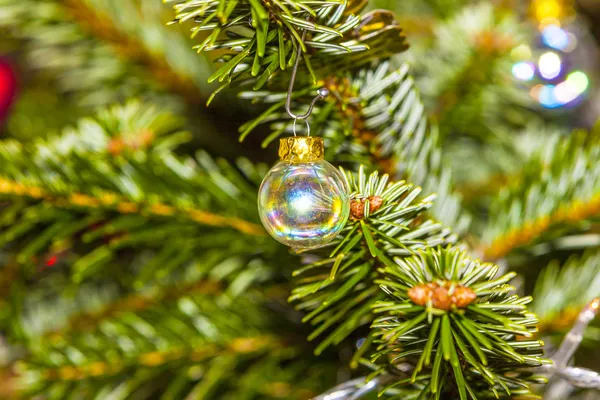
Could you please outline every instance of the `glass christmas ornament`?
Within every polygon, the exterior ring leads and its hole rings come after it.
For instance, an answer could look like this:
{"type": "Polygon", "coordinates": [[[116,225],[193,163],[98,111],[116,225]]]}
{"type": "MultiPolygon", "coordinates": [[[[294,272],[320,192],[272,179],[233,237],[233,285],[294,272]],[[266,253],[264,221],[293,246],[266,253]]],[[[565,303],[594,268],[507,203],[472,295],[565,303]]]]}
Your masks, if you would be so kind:
{"type": "Polygon", "coordinates": [[[348,218],[350,211],[349,189],[343,176],[335,167],[323,159],[324,148],[322,138],[314,137],[288,137],[280,140],[279,154],[280,160],[266,175],[259,189],[258,206],[261,221],[271,236],[280,242],[294,248],[311,248],[321,246],[331,241],[343,228],[348,218]]]}

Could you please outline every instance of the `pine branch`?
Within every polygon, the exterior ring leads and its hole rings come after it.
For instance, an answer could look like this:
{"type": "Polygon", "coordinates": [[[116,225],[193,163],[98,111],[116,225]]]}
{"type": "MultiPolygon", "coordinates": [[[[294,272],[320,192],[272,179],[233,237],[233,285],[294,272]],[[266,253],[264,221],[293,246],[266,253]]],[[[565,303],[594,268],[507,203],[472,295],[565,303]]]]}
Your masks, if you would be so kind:
{"type": "Polygon", "coordinates": [[[487,197],[496,195],[511,182],[517,177],[508,175],[503,173],[499,173],[491,176],[487,179],[475,182],[466,183],[462,185],[457,185],[456,191],[461,194],[465,202],[473,202],[483,197],[487,197]]]}
{"type": "MultiPolygon", "coordinates": [[[[46,394],[56,391],[62,396],[69,394],[73,396],[110,393],[116,396],[125,387],[132,396],[170,395],[174,398],[182,398],[203,388],[198,398],[279,398],[302,399],[313,396],[326,388],[337,369],[336,365],[305,357],[310,350],[298,346],[293,338],[299,334],[296,324],[273,324],[288,317],[279,315],[274,319],[272,299],[267,304],[262,294],[244,289],[243,282],[247,282],[252,265],[243,265],[241,272],[227,279],[223,276],[235,273],[234,260],[230,258],[216,266],[210,263],[216,253],[223,254],[222,248],[203,254],[204,261],[190,270],[197,272],[199,268],[214,279],[230,281],[225,292],[214,292],[214,282],[209,281],[208,292],[198,277],[190,276],[191,280],[200,284],[161,288],[155,287],[122,300],[110,300],[100,312],[76,315],[70,321],[76,323],[45,335],[25,339],[35,353],[20,363],[22,385],[29,396],[38,392],[46,394]],[[75,360],[60,358],[55,354],[82,354],[75,360]],[[219,373],[219,379],[214,380],[205,373],[212,370],[219,373]],[[225,366],[219,362],[225,359],[232,361],[225,366]],[[298,362],[298,354],[305,356],[298,362]]],[[[13,320],[37,325],[44,319],[60,320],[62,314],[69,311],[69,305],[48,301],[49,295],[35,287],[22,303],[25,315],[13,320]],[[30,304],[33,297],[41,296],[42,305],[30,304]],[[32,307],[36,313],[26,313],[32,307]]],[[[68,300],[68,304],[81,300],[98,303],[93,290],[85,285],[78,286],[82,296],[68,300]]],[[[61,293],[55,281],[47,283],[52,290],[61,293]]]]}
{"type": "Polygon", "coordinates": [[[25,148],[14,142],[4,142],[0,147],[0,193],[6,202],[1,215],[0,243],[18,245],[17,260],[31,267],[35,257],[53,249],[71,249],[76,260],[72,267],[73,278],[78,281],[98,273],[106,266],[119,259],[127,265],[142,255],[141,249],[154,251],[155,258],[135,280],[139,283],[161,276],[165,277],[178,266],[186,265],[200,252],[207,248],[230,248],[229,255],[255,254],[257,248],[268,249],[273,246],[269,241],[264,248],[265,235],[256,222],[254,188],[230,166],[221,163],[219,167],[203,153],[196,160],[176,157],[171,150],[187,137],[180,130],[179,121],[168,113],[157,113],[154,108],[131,103],[124,107],[116,107],[99,113],[95,119],[83,120],[76,129],[67,130],[60,136],[38,141],[33,148],[25,148]],[[211,243],[206,242],[207,235],[211,235],[211,243]],[[230,234],[237,231],[242,235],[230,234]]]}
{"type": "Polygon", "coordinates": [[[64,8],[68,15],[86,32],[104,42],[110,44],[116,53],[125,61],[144,66],[153,76],[155,81],[162,85],[166,89],[182,96],[188,103],[196,104],[206,97],[191,77],[173,69],[172,65],[163,57],[159,57],[146,48],[146,44],[128,33],[122,31],[115,25],[110,16],[98,9],[93,7],[89,1],[81,0],[65,0],[64,8]]]}
{"type": "Polygon", "coordinates": [[[520,181],[524,169],[538,154],[548,144],[548,140],[554,141],[563,135],[561,128],[534,120],[523,129],[510,137],[510,145],[501,150],[498,146],[487,143],[485,147],[479,150],[475,150],[471,142],[464,140],[456,142],[448,152],[448,159],[461,160],[459,168],[451,167],[458,177],[468,175],[469,179],[457,184],[456,191],[462,195],[465,204],[472,209],[487,210],[492,200],[502,191],[520,181]],[[474,151],[479,153],[479,157],[471,157],[474,151]],[[486,161],[486,165],[482,164],[483,159],[494,161],[486,161]]]}
{"type": "Polygon", "coordinates": [[[574,132],[571,136],[560,138],[550,138],[543,148],[524,168],[519,179],[503,190],[493,202],[490,211],[489,223],[484,233],[485,253],[487,258],[496,259],[520,251],[529,251],[546,252],[550,249],[566,246],[570,248],[587,246],[584,240],[577,244],[567,240],[566,236],[586,233],[597,218],[600,202],[599,192],[600,170],[596,161],[600,153],[597,135],[593,133],[588,135],[583,132],[574,132]]]}
{"type": "Polygon", "coordinates": [[[529,384],[539,382],[540,378],[520,370],[551,363],[542,358],[542,341],[519,339],[530,338],[536,331],[537,316],[527,311],[526,305],[533,299],[509,294],[515,289],[507,283],[516,275],[512,273],[498,277],[498,267],[492,264],[483,264],[468,257],[463,251],[456,249],[426,249],[411,257],[396,260],[396,264],[385,265],[382,269],[383,278],[377,281],[388,297],[374,305],[375,312],[381,315],[373,324],[375,342],[380,345],[371,357],[373,361],[383,361],[383,366],[374,375],[390,370],[394,373],[399,373],[396,367],[403,363],[412,365],[411,371],[383,390],[416,382],[425,384],[422,395],[428,398],[445,398],[452,396],[462,399],[483,397],[510,398],[517,395],[530,395],[529,384]]]}
{"type": "Polygon", "coordinates": [[[76,332],[60,337],[53,337],[51,341],[43,340],[31,348],[32,354],[18,366],[21,380],[26,396],[43,394],[54,400],[65,397],[162,396],[177,398],[192,396],[199,399],[222,398],[255,398],[251,396],[275,397],[283,391],[293,398],[300,398],[300,394],[321,390],[328,372],[323,363],[304,364],[293,360],[302,350],[291,345],[289,334],[284,341],[271,327],[269,319],[251,300],[239,298],[227,308],[216,304],[213,298],[195,295],[179,298],[176,303],[157,304],[150,309],[122,313],[104,321],[94,329],[85,333],[76,332]],[[281,365],[286,365],[290,369],[283,370],[281,365]],[[316,374],[319,369],[321,377],[316,374]]]}
{"type": "Polygon", "coordinates": [[[57,340],[68,334],[79,333],[91,330],[104,321],[112,319],[121,314],[131,313],[135,314],[151,308],[163,302],[200,294],[205,295],[215,295],[223,292],[220,281],[200,280],[191,284],[181,285],[181,284],[163,288],[152,288],[153,290],[140,293],[134,293],[118,299],[103,306],[98,310],[88,311],[73,315],[69,320],[64,328],[43,333],[50,341],[57,340]]]}
{"type": "Polygon", "coordinates": [[[247,234],[260,236],[264,236],[264,230],[258,225],[236,218],[229,218],[212,213],[194,209],[181,209],[159,202],[148,204],[141,202],[133,202],[112,192],[103,192],[94,197],[80,193],[72,193],[68,195],[54,195],[39,187],[28,185],[23,185],[17,182],[0,178],[0,195],[14,199],[18,197],[38,200],[58,208],[76,209],[88,212],[97,209],[108,211],[113,211],[123,214],[139,214],[148,217],[173,217],[187,219],[200,224],[217,227],[230,227],[247,234]]]}
{"type": "MultiPolygon", "coordinates": [[[[515,134],[533,120],[540,120],[535,103],[529,94],[512,76],[513,56],[519,51],[510,51],[523,43],[525,47],[536,40],[529,34],[529,30],[506,5],[486,3],[464,4],[449,7],[446,3],[442,7],[449,14],[441,19],[432,17],[433,10],[399,2],[376,1],[377,6],[390,9],[400,16],[400,23],[410,34],[411,50],[402,58],[411,65],[416,84],[422,91],[422,97],[426,108],[439,124],[446,168],[452,170],[454,181],[462,185],[487,180],[500,174],[512,174],[514,167],[519,168],[521,162],[514,150],[514,143],[521,134],[515,134]]],[[[471,210],[480,210],[481,203],[471,205],[471,199],[465,199],[463,204],[471,210]]],[[[475,197],[476,202],[482,198],[475,197]]]]}
{"type": "Polygon", "coordinates": [[[81,283],[74,283],[56,268],[71,261],[64,254],[53,259],[56,264],[39,272],[35,283],[15,280],[10,291],[5,292],[5,335],[11,339],[27,343],[45,338],[49,340],[66,335],[76,335],[88,331],[109,320],[130,313],[142,312],[163,304],[174,303],[187,296],[208,296],[221,305],[226,305],[243,295],[249,295],[273,303],[284,303],[288,286],[272,285],[277,276],[272,265],[260,254],[241,254],[235,249],[228,252],[219,246],[206,248],[190,263],[179,266],[167,276],[163,275],[163,266],[155,267],[157,256],[147,252],[131,266],[125,264],[124,268],[133,269],[136,275],[133,280],[114,275],[107,279],[81,283]],[[148,275],[154,273],[157,268],[156,278],[148,282],[148,275]],[[258,285],[263,285],[260,291],[256,289],[258,285]]]}
{"type": "MultiPolygon", "coordinates": [[[[136,95],[164,104],[181,107],[180,100],[168,92],[175,92],[195,104],[203,98],[193,77],[198,74],[203,75],[202,68],[198,71],[199,63],[188,63],[188,71],[184,73],[172,67],[185,59],[185,52],[172,50],[185,47],[180,38],[167,34],[170,41],[171,58],[170,62],[161,59],[158,54],[169,54],[155,48],[149,48],[146,43],[134,38],[115,25],[112,19],[100,10],[97,3],[78,0],[64,2],[53,0],[34,1],[30,0],[0,0],[0,25],[8,30],[12,35],[25,40],[24,49],[28,58],[28,65],[33,69],[42,71],[55,78],[62,91],[76,96],[80,105],[89,106],[105,105],[136,95]],[[90,36],[89,32],[99,37],[90,36]]],[[[163,27],[159,21],[153,28],[138,26],[138,32],[163,27]]],[[[137,23],[137,19],[129,19],[130,24],[137,23]]],[[[97,0],[102,4],[110,0],[97,0]]],[[[126,5],[120,2],[122,9],[126,5]]]]}
{"type": "MultiPolygon", "coordinates": [[[[406,45],[393,16],[385,11],[376,11],[359,16],[367,2],[343,1],[302,1],[290,0],[271,2],[216,0],[166,0],[174,5],[176,16],[175,22],[193,21],[196,25],[191,29],[192,37],[203,31],[211,32],[196,48],[198,52],[224,49],[229,51],[218,59],[224,63],[208,80],[225,82],[220,90],[234,81],[242,81],[253,85],[254,89],[259,89],[279,72],[291,66],[300,50],[314,82],[324,76],[324,72],[352,68],[367,63],[376,58],[383,58],[406,49],[406,45]],[[308,33],[306,40],[302,42],[301,37],[305,29],[308,33]],[[292,46],[292,38],[301,46],[292,46]]],[[[307,82],[308,74],[302,74],[307,82]]]]}
{"type": "MultiPolygon", "coordinates": [[[[188,267],[180,268],[176,277],[165,283],[150,283],[141,288],[135,282],[132,288],[117,289],[113,283],[92,286],[84,284],[78,285],[75,294],[73,285],[60,279],[54,279],[41,285],[30,286],[28,290],[39,295],[30,295],[21,306],[17,315],[12,316],[13,324],[18,320],[19,330],[23,332],[26,340],[33,340],[41,336],[51,340],[57,337],[89,331],[104,321],[128,313],[138,313],[168,302],[175,302],[187,296],[212,296],[219,304],[228,304],[243,294],[250,294],[256,298],[265,298],[265,301],[282,302],[287,292],[287,286],[271,285],[274,277],[271,266],[259,257],[253,255],[243,258],[236,254],[232,255],[224,254],[223,249],[217,247],[213,249],[205,249],[201,256],[201,261],[194,262],[188,267]],[[255,287],[259,284],[265,285],[259,292],[255,287]],[[65,305],[65,296],[69,298],[65,305]]],[[[21,299],[10,299],[19,304],[21,299]]]]}
{"type": "Polygon", "coordinates": [[[579,314],[589,301],[600,296],[600,253],[599,249],[587,250],[582,256],[573,255],[562,265],[557,261],[551,262],[538,276],[533,293],[534,301],[531,307],[540,318],[539,331],[541,336],[567,332],[573,325],[579,314]]]}
{"type": "Polygon", "coordinates": [[[296,302],[297,308],[308,313],[303,320],[316,327],[309,339],[324,336],[316,350],[317,355],[332,344],[338,344],[362,326],[370,324],[374,318],[371,309],[372,305],[383,296],[375,282],[380,276],[377,270],[380,265],[392,264],[391,258],[398,256],[409,256],[414,250],[455,242],[456,236],[437,222],[425,218],[424,214],[431,206],[432,196],[422,200],[417,200],[422,189],[403,182],[389,183],[387,174],[380,178],[376,172],[367,177],[362,167],[356,177],[352,173],[344,172],[352,192],[351,219],[339,237],[327,247],[331,249],[306,256],[306,260],[314,260],[293,273],[297,280],[297,286],[292,292],[290,300],[296,302]]]}

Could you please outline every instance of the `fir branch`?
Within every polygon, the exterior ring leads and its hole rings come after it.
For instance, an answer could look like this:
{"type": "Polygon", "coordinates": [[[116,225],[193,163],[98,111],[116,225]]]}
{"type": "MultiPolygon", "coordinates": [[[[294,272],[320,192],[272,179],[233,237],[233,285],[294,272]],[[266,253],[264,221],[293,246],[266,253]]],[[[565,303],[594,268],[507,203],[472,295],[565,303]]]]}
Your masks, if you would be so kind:
{"type": "Polygon", "coordinates": [[[456,187],[456,191],[460,193],[465,202],[471,203],[483,197],[487,197],[496,195],[511,182],[518,178],[518,177],[505,174],[506,173],[498,173],[484,180],[473,182],[465,183],[456,187]]]}
{"type": "MultiPolygon", "coordinates": [[[[532,121],[540,121],[535,102],[514,78],[511,73],[514,62],[510,51],[522,44],[525,49],[535,40],[525,25],[502,5],[489,3],[463,4],[450,7],[446,4],[435,8],[448,8],[448,18],[431,20],[431,10],[427,8],[415,10],[403,2],[384,2],[385,6],[403,17],[399,20],[403,27],[408,29],[412,20],[431,24],[431,32],[422,32],[429,27],[411,33],[411,51],[407,52],[403,60],[410,64],[418,87],[422,90],[422,98],[426,108],[439,125],[441,142],[443,143],[445,168],[453,170],[454,182],[468,185],[480,181],[487,181],[499,174],[511,175],[522,164],[514,149],[514,142],[519,140],[521,135],[516,133],[532,121]]],[[[487,205],[478,196],[463,201],[465,206],[478,211],[487,205]]],[[[534,48],[533,58],[539,56],[534,48]]]]}
{"type": "MultiPolygon", "coordinates": [[[[338,155],[340,161],[347,161],[349,152],[354,162],[383,167],[383,172],[393,172],[396,177],[405,178],[424,187],[426,193],[438,192],[440,198],[433,211],[434,216],[446,224],[456,227],[457,232],[464,232],[469,223],[469,217],[459,212],[460,199],[452,193],[452,184],[448,169],[442,170],[437,131],[430,127],[424,115],[424,110],[406,66],[392,72],[385,61],[377,68],[371,67],[373,59],[384,59],[405,49],[403,39],[395,42],[397,47],[389,48],[389,42],[381,35],[387,31],[396,36],[400,32],[393,14],[379,10],[363,15],[355,31],[369,40],[375,40],[387,51],[382,53],[377,46],[370,45],[368,56],[357,59],[350,53],[337,61],[320,52],[315,39],[305,42],[314,49],[304,61],[311,64],[312,81],[306,78],[297,85],[294,108],[302,105],[307,95],[323,85],[332,93],[329,104],[315,108],[314,115],[318,115],[316,130],[332,141],[334,148],[329,151],[338,155]]],[[[234,2],[210,0],[200,2],[174,0],[178,21],[195,20],[199,25],[193,32],[207,28],[214,31],[199,47],[199,51],[225,47],[232,49],[237,56],[223,59],[226,63],[212,77],[226,82],[217,92],[239,77],[244,82],[253,83],[255,91],[268,82],[267,91],[241,93],[242,97],[273,105],[257,118],[240,127],[241,140],[261,123],[271,123],[273,132],[262,144],[267,145],[283,132],[291,132],[292,124],[282,111],[286,95],[278,90],[284,87],[279,79],[271,79],[277,69],[285,69],[288,52],[290,61],[295,60],[295,51],[304,50],[287,48],[274,37],[297,37],[299,28],[305,29],[306,25],[300,19],[297,26],[276,22],[299,11],[318,16],[317,23],[325,20],[328,26],[335,29],[339,27],[339,18],[345,15],[346,7],[357,13],[366,3],[345,2],[335,5],[325,2],[309,3],[315,9],[309,9],[301,2],[289,1],[290,11],[280,3],[268,3],[268,12],[261,11],[264,3],[243,2],[239,4],[234,2]],[[249,16],[253,18],[250,36],[243,39],[236,34],[222,40],[222,44],[217,46],[220,33],[232,27],[247,25],[249,16]],[[268,54],[274,60],[262,64],[260,59],[268,54]],[[270,44],[265,53],[258,42],[270,44]],[[259,29],[258,20],[267,24],[259,29]]],[[[334,33],[317,36],[323,40],[335,39],[334,33]]],[[[318,23],[309,29],[318,29],[318,23]]]]}
{"type": "Polygon", "coordinates": [[[387,174],[380,178],[376,172],[367,177],[362,166],[357,176],[344,171],[352,192],[351,219],[337,239],[327,246],[330,250],[323,250],[306,258],[316,260],[294,272],[297,279],[297,284],[289,300],[296,302],[298,309],[308,312],[303,322],[309,322],[316,327],[309,339],[324,336],[316,350],[317,354],[333,344],[338,344],[359,328],[373,321],[371,306],[383,297],[375,282],[379,277],[378,266],[391,264],[394,256],[408,256],[416,250],[454,242],[457,237],[437,222],[426,219],[423,215],[431,206],[432,196],[422,200],[418,200],[421,189],[403,182],[389,183],[387,174]]]}
{"type": "Polygon", "coordinates": [[[64,381],[80,381],[92,378],[98,379],[121,373],[132,365],[139,365],[145,367],[159,367],[167,363],[175,362],[188,359],[196,362],[215,357],[225,357],[229,354],[246,354],[265,351],[272,351],[282,344],[275,342],[271,336],[260,336],[258,337],[241,337],[233,340],[222,347],[211,345],[190,346],[193,348],[173,348],[166,350],[141,353],[135,359],[125,360],[113,360],[109,362],[98,361],[78,366],[66,366],[55,369],[50,369],[43,371],[42,378],[49,381],[57,380],[64,381]]]}
{"type": "Polygon", "coordinates": [[[109,320],[152,309],[160,305],[174,306],[179,300],[188,296],[204,296],[221,305],[226,305],[243,295],[251,293],[254,298],[272,302],[283,302],[287,289],[270,286],[264,294],[253,289],[258,284],[271,282],[276,275],[260,254],[250,254],[244,249],[238,251],[235,242],[228,252],[220,246],[207,247],[192,261],[179,266],[174,272],[169,266],[170,261],[163,262],[161,257],[146,251],[139,257],[129,261],[132,265],[124,265],[136,275],[132,279],[114,274],[110,278],[74,284],[68,275],[61,273],[61,267],[71,262],[71,257],[77,259],[77,255],[60,254],[51,258],[55,264],[46,267],[35,277],[39,280],[34,283],[18,280],[12,286],[18,289],[6,293],[6,304],[4,316],[7,320],[5,334],[11,339],[29,343],[46,338],[51,341],[64,336],[82,334],[109,320]],[[22,296],[24,284],[29,295],[22,296]]]}
{"type": "Polygon", "coordinates": [[[569,330],[586,304],[593,299],[600,296],[600,249],[587,250],[582,256],[574,255],[561,265],[557,260],[551,262],[538,276],[533,293],[534,302],[531,307],[540,318],[539,330],[541,336],[564,332],[569,330]]]}
{"type": "Polygon", "coordinates": [[[160,395],[183,399],[187,395],[205,399],[221,396],[235,398],[241,395],[266,396],[284,392],[291,396],[322,389],[324,375],[319,378],[315,373],[319,368],[321,374],[328,374],[324,364],[307,364],[293,360],[303,350],[290,344],[290,335],[284,336],[272,328],[270,320],[255,301],[241,297],[225,307],[202,295],[180,297],[176,302],[159,303],[148,309],[127,311],[113,316],[87,332],[75,332],[41,341],[31,348],[33,353],[19,365],[20,377],[27,395],[58,393],[62,396],[88,396],[145,395],[160,395]],[[284,373],[282,365],[289,367],[284,373]],[[96,383],[90,387],[91,380],[96,383]]]}
{"type": "MultiPolygon", "coordinates": [[[[503,257],[517,251],[530,251],[537,245],[538,251],[546,251],[541,246],[553,248],[561,246],[561,237],[587,232],[592,222],[596,220],[600,209],[599,185],[600,181],[600,168],[596,161],[600,154],[597,135],[593,133],[588,135],[583,132],[575,132],[566,138],[552,137],[538,153],[524,167],[519,180],[515,181],[500,193],[491,205],[489,223],[484,233],[485,253],[488,258],[495,259],[503,257]]],[[[580,246],[585,246],[585,242],[581,242],[580,246]]]]}
{"type": "MultiPolygon", "coordinates": [[[[35,361],[36,353],[30,358],[35,380],[41,379],[44,385],[49,381],[77,381],[92,377],[98,379],[123,374],[128,367],[157,368],[167,363],[185,360],[198,362],[218,355],[225,356],[224,352],[249,353],[280,347],[281,343],[268,336],[255,333],[257,320],[246,317],[246,337],[236,337],[224,320],[207,320],[204,316],[205,327],[191,323],[194,318],[201,318],[212,301],[198,296],[181,298],[179,309],[165,304],[145,311],[133,310],[116,316],[109,321],[113,329],[106,330],[96,327],[93,331],[82,334],[75,332],[66,336],[54,336],[50,342],[42,341],[37,348],[44,361],[46,358],[45,354],[55,354],[56,360],[51,367],[35,361]],[[130,348],[119,349],[114,340],[132,328],[129,338],[131,344],[130,348]],[[77,350],[81,357],[77,360],[70,360],[59,355],[69,351],[77,350]],[[111,353],[99,354],[94,351],[95,346],[103,346],[114,353],[112,357],[105,359],[111,353]],[[174,335],[165,330],[165,322],[179,333],[174,335]],[[56,369],[61,363],[65,366],[56,369]]],[[[230,323],[234,322],[233,315],[229,312],[230,323]]],[[[235,320],[237,325],[242,322],[239,317],[235,320]]],[[[24,372],[26,377],[32,372],[24,372]]]]}
{"type": "MultiPolygon", "coordinates": [[[[57,131],[86,115],[79,104],[73,99],[68,99],[62,96],[57,96],[57,88],[55,82],[50,82],[39,75],[21,86],[18,100],[12,108],[3,133],[3,138],[14,138],[23,143],[28,142],[39,136],[43,136],[57,131]]],[[[34,74],[24,68],[21,74],[29,76],[34,74]]]]}
{"type": "Polygon", "coordinates": [[[156,53],[152,53],[146,48],[146,44],[129,34],[121,31],[107,14],[98,9],[93,7],[89,1],[81,0],[66,0],[63,7],[67,14],[86,32],[104,42],[110,44],[115,51],[124,61],[141,65],[151,73],[156,81],[166,89],[180,95],[190,104],[196,104],[200,102],[206,97],[191,78],[174,69],[163,57],[158,57],[156,53]]]}
{"type": "Polygon", "coordinates": [[[456,249],[428,249],[406,259],[395,259],[396,263],[382,267],[383,279],[378,280],[388,299],[374,304],[374,310],[381,315],[373,324],[375,342],[379,344],[378,351],[371,356],[374,361],[385,359],[383,367],[373,375],[394,369],[399,363],[407,363],[413,366],[412,373],[405,379],[401,378],[387,388],[419,382],[428,382],[421,396],[445,398],[451,394],[462,399],[494,396],[498,398],[530,394],[528,384],[540,381],[529,372],[520,373],[520,368],[540,366],[551,362],[542,358],[542,341],[520,339],[529,338],[537,331],[535,326],[538,321],[535,315],[527,311],[526,304],[532,301],[530,297],[520,298],[510,293],[514,288],[507,284],[514,277],[513,273],[498,277],[498,267],[492,264],[483,264],[468,257],[463,251],[456,249]]]}
{"type": "Polygon", "coordinates": [[[208,280],[200,280],[193,283],[184,285],[175,285],[171,287],[161,288],[153,288],[154,290],[130,294],[113,302],[108,303],[98,310],[84,312],[71,316],[65,327],[61,329],[47,332],[43,335],[51,341],[56,341],[68,334],[79,333],[96,328],[98,324],[104,321],[112,319],[121,314],[131,313],[135,314],[153,307],[163,302],[177,300],[184,297],[193,296],[200,294],[213,296],[222,293],[223,289],[220,282],[208,280]]]}
{"type": "MultiPolygon", "coordinates": [[[[208,80],[224,82],[222,88],[234,81],[242,81],[252,85],[256,91],[279,72],[291,66],[300,51],[303,55],[313,82],[323,76],[325,71],[353,68],[367,63],[376,58],[383,58],[406,49],[404,38],[392,14],[379,10],[361,16],[357,15],[365,6],[367,2],[339,1],[302,1],[290,0],[271,2],[216,0],[166,0],[174,5],[176,16],[175,22],[193,21],[192,37],[203,31],[212,32],[196,48],[198,52],[225,49],[229,52],[218,59],[224,63],[208,80]],[[301,37],[304,30],[309,33],[303,43],[301,37]],[[293,46],[292,39],[299,45],[293,46]]],[[[307,82],[308,74],[303,74],[307,82]]]]}
{"type": "MultiPolygon", "coordinates": [[[[124,107],[117,107],[100,112],[95,119],[84,119],[76,129],[67,130],[62,135],[37,142],[33,148],[25,148],[14,142],[4,142],[0,147],[1,196],[9,202],[2,210],[2,232],[0,239],[3,245],[19,242],[17,261],[31,265],[31,259],[55,246],[67,244],[81,257],[72,266],[75,279],[79,280],[99,272],[103,266],[114,262],[117,252],[124,261],[135,255],[126,256],[128,249],[152,249],[157,252],[154,267],[169,270],[189,262],[209,245],[203,237],[210,233],[213,247],[231,246],[235,243],[239,248],[230,254],[255,253],[257,244],[265,240],[263,230],[256,222],[255,200],[252,190],[241,191],[242,186],[253,187],[228,165],[218,166],[203,153],[197,160],[176,157],[171,150],[187,137],[180,130],[179,120],[167,113],[159,113],[152,107],[132,103],[124,107]],[[254,238],[249,240],[219,232],[218,228],[226,228],[254,238]],[[116,140],[120,143],[117,153],[114,144],[116,140]]],[[[158,270],[147,270],[139,278],[151,279],[158,270]]]]}
{"type": "Polygon", "coordinates": [[[521,180],[525,166],[532,161],[547,144],[549,139],[553,141],[564,134],[557,126],[542,124],[538,120],[532,120],[525,128],[509,138],[509,146],[499,146],[490,142],[478,151],[479,157],[472,157],[475,145],[469,140],[457,141],[448,151],[448,159],[461,159],[460,165],[451,167],[458,177],[463,177],[462,182],[457,183],[456,191],[463,197],[464,203],[471,208],[487,210],[491,200],[503,190],[521,180]],[[483,159],[492,161],[485,161],[487,165],[482,164],[483,159]],[[468,179],[463,178],[468,175],[468,179]]]}
{"type": "Polygon", "coordinates": [[[196,209],[178,208],[159,202],[153,202],[149,204],[142,202],[133,202],[112,192],[103,192],[93,196],[80,193],[72,193],[64,196],[56,195],[34,186],[20,184],[16,182],[0,178],[0,195],[12,200],[19,197],[42,201],[45,205],[52,205],[59,208],[80,210],[86,212],[97,210],[117,212],[121,214],[137,214],[149,217],[171,218],[170,217],[187,219],[196,223],[216,227],[228,227],[250,235],[265,236],[264,229],[259,225],[237,218],[231,218],[196,209]]]}
{"type": "MultiPolygon", "coordinates": [[[[172,68],[186,58],[184,52],[166,51],[148,47],[146,42],[136,39],[116,26],[113,20],[100,10],[98,3],[76,0],[65,2],[53,0],[0,0],[0,25],[14,36],[24,40],[24,55],[28,58],[28,68],[41,71],[55,79],[62,92],[75,96],[79,106],[91,106],[106,105],[136,95],[172,107],[182,107],[181,99],[168,93],[180,90],[179,94],[195,105],[203,96],[198,90],[198,82],[192,80],[193,76],[205,74],[200,63],[187,63],[187,73],[181,73],[182,68],[172,68]],[[169,57],[169,61],[161,61],[159,54],[169,57]],[[130,61],[114,55],[134,57],[130,61]],[[87,33],[99,34],[100,39],[87,33]],[[53,40],[47,40],[51,34],[53,40]]],[[[167,50],[174,50],[186,45],[179,37],[168,35],[170,41],[167,50]]],[[[154,27],[142,26],[139,20],[129,19],[129,24],[139,23],[138,31],[162,29],[162,24],[159,20],[154,27]]],[[[118,2],[122,8],[127,6],[122,2],[118,2]]],[[[110,0],[98,0],[103,4],[110,0]]]]}

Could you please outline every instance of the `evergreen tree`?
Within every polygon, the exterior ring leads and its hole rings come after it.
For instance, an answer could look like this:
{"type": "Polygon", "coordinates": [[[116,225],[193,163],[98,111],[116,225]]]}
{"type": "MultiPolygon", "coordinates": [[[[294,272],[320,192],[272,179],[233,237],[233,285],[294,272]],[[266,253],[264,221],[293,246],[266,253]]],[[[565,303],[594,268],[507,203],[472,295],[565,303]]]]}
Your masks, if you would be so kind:
{"type": "Polygon", "coordinates": [[[578,23],[579,47],[595,48],[570,1],[537,0],[518,5],[503,1],[213,0],[91,0],[0,0],[1,62],[17,72],[0,76],[0,119],[0,268],[1,396],[8,398],[63,399],[368,399],[531,399],[598,398],[600,362],[598,325],[587,328],[600,303],[598,219],[600,215],[600,146],[597,127],[591,126],[593,99],[555,114],[541,108],[540,89],[516,81],[511,74],[524,48],[536,56],[537,27],[578,23]],[[304,250],[286,248],[266,234],[257,211],[257,191],[275,158],[278,138],[308,134],[325,140],[325,159],[339,167],[350,194],[350,217],[336,238],[325,246],[304,250]],[[312,113],[306,123],[290,118],[285,108],[289,95],[292,114],[312,113]],[[582,368],[566,367],[584,332],[585,338],[575,360],[582,368]]]}

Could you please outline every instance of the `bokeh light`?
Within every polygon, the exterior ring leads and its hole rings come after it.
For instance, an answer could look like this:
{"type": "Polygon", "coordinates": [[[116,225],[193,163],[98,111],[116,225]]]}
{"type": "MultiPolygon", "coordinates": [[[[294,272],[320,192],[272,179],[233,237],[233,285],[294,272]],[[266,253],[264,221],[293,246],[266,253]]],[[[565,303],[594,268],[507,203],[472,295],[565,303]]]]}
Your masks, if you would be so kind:
{"type": "Polygon", "coordinates": [[[567,47],[562,51],[567,53],[571,52],[577,47],[578,41],[577,37],[572,33],[569,32],[568,35],[568,43],[567,47]]]}
{"type": "Polygon", "coordinates": [[[556,97],[555,92],[555,87],[557,86],[551,85],[543,85],[539,92],[539,96],[538,100],[543,107],[550,108],[555,108],[559,107],[563,105],[563,103],[559,101],[556,97]]]}
{"type": "Polygon", "coordinates": [[[542,54],[539,60],[539,70],[542,77],[546,79],[553,79],[559,76],[562,67],[561,63],[561,59],[559,55],[553,52],[547,52],[542,54]]]}
{"type": "Polygon", "coordinates": [[[563,8],[561,3],[557,0],[535,0],[534,3],[535,17],[536,15],[537,20],[541,21],[560,18],[564,14],[565,10],[563,8]]]}
{"type": "Polygon", "coordinates": [[[522,61],[524,62],[519,62],[513,65],[512,72],[514,77],[519,80],[524,81],[528,81],[532,80],[535,76],[535,67],[534,63],[522,61]]]}
{"type": "Polygon", "coordinates": [[[568,48],[569,44],[569,37],[568,33],[557,25],[550,25],[545,27],[542,31],[542,41],[548,46],[555,49],[563,51],[568,48]]]}
{"type": "Polygon", "coordinates": [[[573,89],[579,91],[577,92],[582,93],[587,89],[589,84],[589,80],[586,74],[580,71],[575,71],[568,76],[566,81],[573,89]]]}
{"type": "Polygon", "coordinates": [[[531,59],[532,55],[531,49],[528,45],[524,44],[521,44],[513,49],[511,52],[511,57],[516,61],[528,60],[531,59]]]}
{"type": "Polygon", "coordinates": [[[567,76],[566,80],[556,85],[545,85],[539,84],[533,87],[530,92],[530,95],[540,103],[543,107],[550,108],[558,108],[574,102],[582,97],[582,96],[589,87],[589,78],[583,71],[574,71],[567,76]]]}

